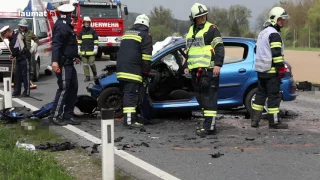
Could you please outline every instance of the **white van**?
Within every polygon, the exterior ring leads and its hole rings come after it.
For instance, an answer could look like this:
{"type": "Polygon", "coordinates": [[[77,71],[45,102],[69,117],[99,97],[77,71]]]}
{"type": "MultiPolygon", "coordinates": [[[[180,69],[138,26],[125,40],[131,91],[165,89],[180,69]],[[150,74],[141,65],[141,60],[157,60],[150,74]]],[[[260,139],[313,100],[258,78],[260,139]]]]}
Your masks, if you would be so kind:
{"type": "MultiPolygon", "coordinates": [[[[32,61],[34,61],[34,75],[32,78],[33,81],[38,81],[40,72],[44,72],[46,75],[50,75],[53,73],[47,67],[51,65],[52,47],[52,30],[48,19],[45,13],[46,11],[43,5],[41,0],[11,0],[4,4],[0,8],[0,28],[9,25],[11,29],[18,29],[18,25],[21,19],[25,18],[29,25],[28,29],[32,30],[39,39],[38,47],[36,53],[32,55],[32,61]]],[[[7,39],[5,39],[5,43],[0,41],[0,72],[5,73],[5,72],[10,73],[11,69],[11,62],[9,58],[10,52],[7,46],[9,43],[7,39]]],[[[31,46],[34,42],[32,40],[31,46]]]]}

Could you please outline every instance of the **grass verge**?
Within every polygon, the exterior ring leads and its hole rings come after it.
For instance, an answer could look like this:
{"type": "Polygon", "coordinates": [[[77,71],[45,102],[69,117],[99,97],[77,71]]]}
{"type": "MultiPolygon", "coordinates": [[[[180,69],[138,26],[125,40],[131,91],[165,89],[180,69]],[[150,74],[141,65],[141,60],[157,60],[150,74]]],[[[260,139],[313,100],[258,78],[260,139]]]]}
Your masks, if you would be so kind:
{"type": "MultiPolygon", "coordinates": [[[[29,120],[28,125],[22,126],[21,124],[5,125],[0,122],[0,179],[5,179],[9,180],[14,179],[37,180],[49,180],[53,179],[66,180],[73,180],[102,179],[101,168],[101,161],[99,157],[93,156],[89,156],[85,150],[78,148],[68,151],[53,152],[47,151],[29,151],[19,148],[15,145],[17,141],[29,143],[36,145],[48,142],[62,142],[66,140],[47,128],[39,128],[41,127],[38,122],[34,120],[29,120]],[[27,130],[27,126],[31,127],[31,125],[36,128],[33,130],[27,130]]],[[[134,179],[126,175],[118,169],[115,170],[116,180],[132,180],[134,179]]]]}

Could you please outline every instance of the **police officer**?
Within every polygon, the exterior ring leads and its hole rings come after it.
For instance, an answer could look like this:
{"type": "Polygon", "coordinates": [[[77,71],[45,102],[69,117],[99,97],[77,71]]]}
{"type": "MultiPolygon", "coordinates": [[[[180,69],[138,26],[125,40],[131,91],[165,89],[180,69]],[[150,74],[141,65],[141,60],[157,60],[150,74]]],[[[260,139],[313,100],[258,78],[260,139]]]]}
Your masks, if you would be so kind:
{"type": "MultiPolygon", "coordinates": [[[[39,41],[38,37],[32,32],[33,31],[28,29],[28,23],[26,19],[22,19],[19,23],[19,30],[21,33],[21,34],[25,36],[28,50],[30,50],[31,55],[32,54],[35,53],[35,52],[37,48],[39,43],[39,41]],[[35,41],[31,48],[31,40],[35,41]]],[[[30,81],[30,88],[33,89],[38,87],[34,84],[33,85],[32,79],[34,75],[34,70],[35,62],[34,62],[35,60],[31,58],[29,61],[30,63],[29,69],[30,69],[29,77],[30,81]]]]}
{"type": "Polygon", "coordinates": [[[12,53],[11,58],[10,56],[11,59],[15,58],[16,60],[14,78],[14,85],[15,83],[14,90],[12,96],[16,97],[17,96],[26,97],[30,95],[29,74],[29,60],[31,56],[31,52],[27,49],[27,45],[25,37],[18,31],[14,31],[9,28],[9,26],[7,26],[2,29],[2,34],[1,32],[2,37],[6,38],[10,41],[9,46],[12,53]],[[23,79],[24,87],[24,91],[21,96],[21,83],[23,79]]]}
{"type": "Polygon", "coordinates": [[[78,87],[77,73],[74,67],[74,63],[79,63],[78,46],[75,32],[73,30],[74,28],[71,24],[71,14],[75,8],[70,4],[65,4],[58,7],[58,9],[60,16],[55,23],[53,30],[52,53],[52,69],[56,74],[58,81],[58,89],[54,100],[51,114],[49,118],[54,124],[61,125],[71,124],[76,125],[80,124],[80,122],[75,120],[73,116],[74,109],[77,97],[78,87]]]}
{"type": "Polygon", "coordinates": [[[217,26],[207,21],[208,10],[204,4],[196,3],[192,6],[190,19],[192,20],[193,24],[190,28],[186,37],[187,55],[187,68],[185,68],[184,73],[187,74],[191,71],[193,87],[197,93],[197,99],[203,111],[205,120],[202,127],[197,128],[197,135],[202,136],[210,135],[216,133],[216,125],[215,123],[217,111],[217,103],[219,83],[220,68],[222,67],[224,60],[224,48],[223,41],[217,26]]]}
{"type": "Polygon", "coordinates": [[[95,55],[97,54],[99,41],[98,40],[98,36],[95,30],[91,27],[90,28],[91,21],[90,17],[84,17],[83,22],[83,27],[79,34],[77,35],[78,39],[78,45],[79,43],[78,50],[79,54],[81,55],[81,59],[83,63],[84,72],[85,78],[85,82],[90,81],[90,78],[89,65],[91,69],[94,77],[95,78],[97,78],[97,72],[95,62],[95,55]]]}
{"type": "Polygon", "coordinates": [[[253,127],[258,127],[261,116],[266,99],[268,97],[268,112],[269,128],[274,129],[288,129],[288,124],[284,123],[279,120],[279,107],[281,99],[280,93],[280,89],[281,79],[284,75],[285,72],[284,67],[284,62],[283,55],[284,45],[280,33],[279,33],[285,22],[289,17],[287,13],[283,8],[279,7],[274,7],[269,14],[269,19],[264,25],[264,29],[260,32],[258,36],[256,50],[255,69],[258,73],[258,89],[256,95],[255,100],[252,106],[253,110],[251,120],[252,120],[251,125],[253,127]]]}
{"type": "Polygon", "coordinates": [[[125,33],[122,39],[119,50],[117,60],[117,78],[120,83],[123,94],[123,101],[124,123],[126,125],[136,128],[143,126],[142,119],[138,119],[136,112],[136,107],[138,103],[139,97],[139,91],[143,81],[143,79],[149,75],[152,56],[152,52],[153,48],[152,43],[152,37],[149,32],[149,18],[144,14],[140,14],[142,15],[137,16],[133,27],[127,31],[125,33]]]}

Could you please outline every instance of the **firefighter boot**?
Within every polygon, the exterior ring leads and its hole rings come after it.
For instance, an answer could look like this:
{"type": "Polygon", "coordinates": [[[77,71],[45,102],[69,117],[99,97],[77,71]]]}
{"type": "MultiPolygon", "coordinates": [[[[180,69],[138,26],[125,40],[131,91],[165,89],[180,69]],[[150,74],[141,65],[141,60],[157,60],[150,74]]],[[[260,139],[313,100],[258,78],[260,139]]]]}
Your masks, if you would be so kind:
{"type": "Polygon", "coordinates": [[[205,118],[205,120],[203,124],[203,127],[197,127],[196,130],[196,134],[201,137],[204,137],[208,135],[212,135],[216,134],[216,117],[210,117],[205,118]]]}
{"type": "Polygon", "coordinates": [[[84,82],[86,82],[90,81],[90,76],[86,76],[84,82]]]}
{"type": "Polygon", "coordinates": [[[279,114],[268,114],[269,125],[269,129],[288,129],[288,124],[280,121],[279,118],[279,114]]]}
{"type": "Polygon", "coordinates": [[[130,128],[139,128],[143,127],[143,124],[139,123],[137,120],[138,118],[136,114],[134,113],[125,113],[124,118],[124,126],[130,128]]]}
{"type": "Polygon", "coordinates": [[[261,120],[262,111],[252,110],[251,121],[251,127],[258,128],[259,126],[260,118],[261,120]]]}

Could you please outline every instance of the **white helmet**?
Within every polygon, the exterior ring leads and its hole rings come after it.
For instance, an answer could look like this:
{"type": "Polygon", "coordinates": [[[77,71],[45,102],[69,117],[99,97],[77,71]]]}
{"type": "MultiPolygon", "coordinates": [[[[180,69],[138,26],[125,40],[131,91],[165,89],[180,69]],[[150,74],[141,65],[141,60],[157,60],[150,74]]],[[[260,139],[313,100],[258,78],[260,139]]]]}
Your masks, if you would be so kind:
{"type": "Polygon", "coordinates": [[[88,21],[86,22],[91,22],[91,21],[90,17],[86,16],[83,18],[83,22],[88,21]]]}
{"type": "Polygon", "coordinates": [[[21,19],[18,25],[24,27],[28,27],[28,21],[27,23],[26,19],[21,19]]]}
{"type": "Polygon", "coordinates": [[[149,22],[150,24],[149,18],[144,14],[140,14],[142,15],[137,16],[135,21],[134,24],[142,24],[148,27],[150,26],[149,22]]]}
{"type": "Polygon", "coordinates": [[[70,13],[74,11],[75,9],[75,7],[73,5],[69,4],[64,4],[62,5],[57,8],[58,10],[58,11],[66,13],[70,13]]]}
{"type": "Polygon", "coordinates": [[[277,22],[279,18],[285,19],[289,19],[290,18],[286,11],[284,11],[286,10],[280,7],[275,7],[273,8],[272,8],[269,14],[269,19],[268,21],[273,25],[275,25],[277,22]]]}
{"type": "Polygon", "coordinates": [[[202,4],[198,3],[195,3],[191,8],[191,15],[193,20],[194,18],[208,14],[208,10],[206,6],[202,4]]]}

